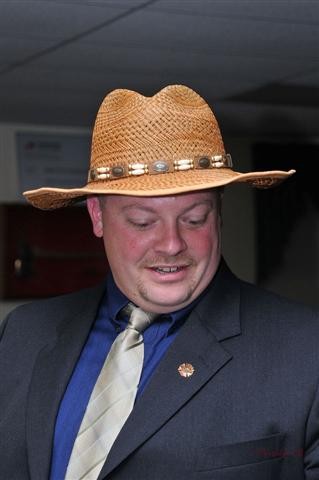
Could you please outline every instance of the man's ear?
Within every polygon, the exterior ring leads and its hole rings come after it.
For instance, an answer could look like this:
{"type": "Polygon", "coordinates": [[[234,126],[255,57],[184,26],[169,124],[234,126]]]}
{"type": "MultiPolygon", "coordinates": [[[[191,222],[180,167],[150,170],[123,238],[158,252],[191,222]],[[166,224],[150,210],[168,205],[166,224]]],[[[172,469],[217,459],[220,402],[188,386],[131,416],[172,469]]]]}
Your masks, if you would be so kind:
{"type": "Polygon", "coordinates": [[[89,197],[87,200],[87,207],[92,223],[94,235],[100,238],[103,236],[103,229],[102,212],[100,202],[98,198],[99,197],[94,196],[93,197],[89,197]]]}

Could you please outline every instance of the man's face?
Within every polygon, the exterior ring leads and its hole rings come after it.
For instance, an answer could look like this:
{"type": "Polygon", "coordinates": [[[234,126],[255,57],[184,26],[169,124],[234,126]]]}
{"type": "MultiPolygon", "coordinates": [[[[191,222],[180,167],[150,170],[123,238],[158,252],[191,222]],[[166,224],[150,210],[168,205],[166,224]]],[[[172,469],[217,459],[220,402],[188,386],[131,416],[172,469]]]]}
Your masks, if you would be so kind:
{"type": "Polygon", "coordinates": [[[108,195],[100,199],[93,197],[88,199],[88,208],[92,221],[95,235],[104,239],[105,250],[114,279],[119,289],[133,302],[144,310],[159,313],[167,313],[183,308],[194,300],[206,287],[214,276],[220,260],[220,225],[219,194],[215,191],[204,191],[173,196],[153,197],[137,197],[117,195],[108,195]]]}

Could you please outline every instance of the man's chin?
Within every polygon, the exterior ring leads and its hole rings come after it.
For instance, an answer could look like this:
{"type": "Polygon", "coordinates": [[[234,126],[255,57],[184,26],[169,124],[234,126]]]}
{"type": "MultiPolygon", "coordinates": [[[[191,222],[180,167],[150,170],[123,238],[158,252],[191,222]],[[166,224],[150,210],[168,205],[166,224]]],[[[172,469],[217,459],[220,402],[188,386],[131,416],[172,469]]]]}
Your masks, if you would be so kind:
{"type": "Polygon", "coordinates": [[[151,306],[159,313],[169,313],[180,309],[184,307],[191,302],[191,294],[188,292],[183,292],[183,294],[175,295],[170,295],[168,291],[167,294],[163,293],[159,295],[149,293],[149,294],[142,299],[146,302],[151,306]]]}

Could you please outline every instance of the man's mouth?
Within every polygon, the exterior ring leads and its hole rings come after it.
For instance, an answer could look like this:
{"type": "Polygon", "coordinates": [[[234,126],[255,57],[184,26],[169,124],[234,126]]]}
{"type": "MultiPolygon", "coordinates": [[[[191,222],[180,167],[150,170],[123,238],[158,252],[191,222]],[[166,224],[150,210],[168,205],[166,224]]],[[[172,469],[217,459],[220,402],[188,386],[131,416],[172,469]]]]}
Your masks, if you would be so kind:
{"type": "Polygon", "coordinates": [[[185,266],[170,266],[172,267],[167,266],[163,267],[152,267],[152,269],[159,273],[164,274],[175,273],[185,268],[185,266]]]}

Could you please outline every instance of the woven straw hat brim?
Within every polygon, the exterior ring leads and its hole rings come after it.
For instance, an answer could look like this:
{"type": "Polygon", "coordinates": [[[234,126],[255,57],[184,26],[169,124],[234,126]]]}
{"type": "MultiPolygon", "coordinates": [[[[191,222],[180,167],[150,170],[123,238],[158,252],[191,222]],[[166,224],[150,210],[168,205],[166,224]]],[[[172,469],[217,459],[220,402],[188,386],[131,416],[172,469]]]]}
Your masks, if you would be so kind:
{"type": "Polygon", "coordinates": [[[222,168],[217,170],[196,170],[185,172],[158,174],[160,175],[144,175],[141,177],[130,177],[117,180],[107,181],[96,181],[88,184],[82,188],[66,189],[45,187],[24,192],[24,195],[33,206],[45,210],[55,209],[65,207],[90,195],[110,194],[114,194],[134,196],[160,196],[184,193],[198,191],[228,185],[234,183],[245,182],[260,188],[267,188],[276,185],[292,175],[296,171],[292,170],[287,172],[283,171],[271,171],[242,173],[236,172],[228,168],[222,168]]]}

